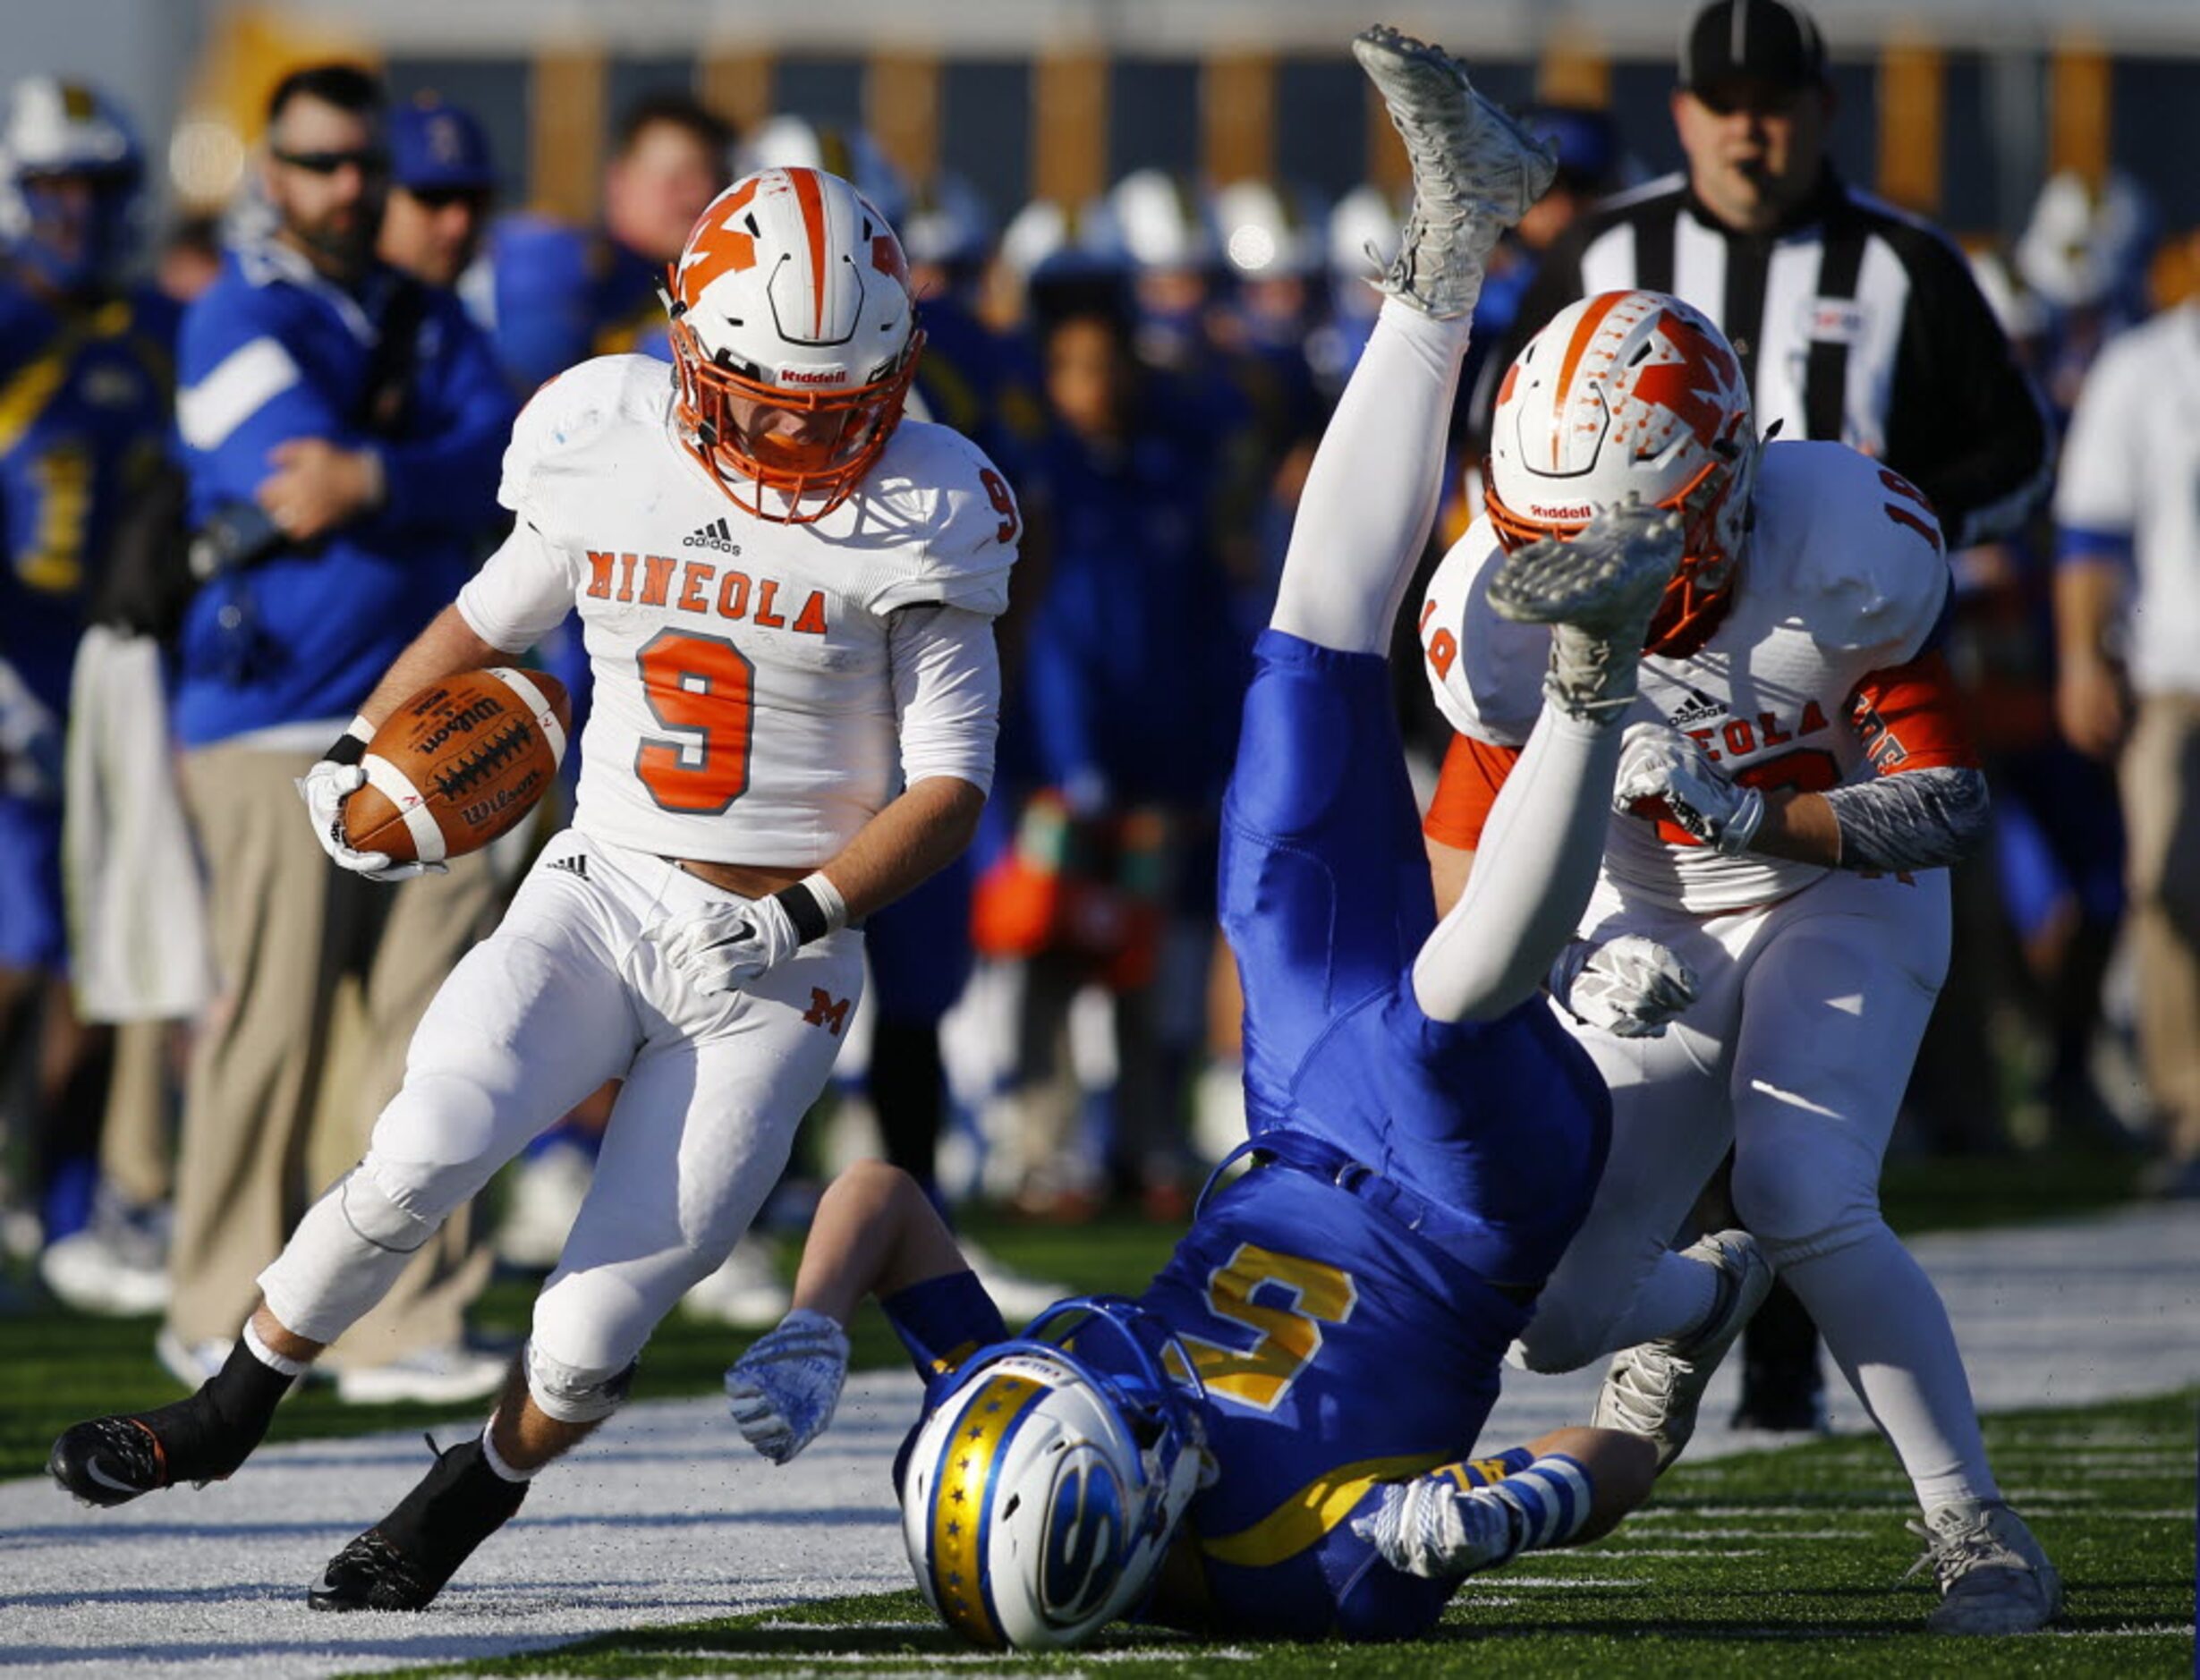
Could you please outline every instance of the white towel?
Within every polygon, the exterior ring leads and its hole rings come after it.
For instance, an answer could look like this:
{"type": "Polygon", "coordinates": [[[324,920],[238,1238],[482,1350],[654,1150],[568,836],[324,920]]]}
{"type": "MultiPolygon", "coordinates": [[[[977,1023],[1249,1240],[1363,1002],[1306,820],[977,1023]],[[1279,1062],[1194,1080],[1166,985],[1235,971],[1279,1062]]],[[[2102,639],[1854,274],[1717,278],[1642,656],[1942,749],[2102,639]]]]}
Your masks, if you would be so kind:
{"type": "Polygon", "coordinates": [[[63,855],[73,981],[81,1016],[93,1022],[193,1018],[213,993],[214,967],[200,866],[179,785],[169,734],[159,649],[155,640],[95,626],[85,632],[75,663],[66,745],[63,855]]]}

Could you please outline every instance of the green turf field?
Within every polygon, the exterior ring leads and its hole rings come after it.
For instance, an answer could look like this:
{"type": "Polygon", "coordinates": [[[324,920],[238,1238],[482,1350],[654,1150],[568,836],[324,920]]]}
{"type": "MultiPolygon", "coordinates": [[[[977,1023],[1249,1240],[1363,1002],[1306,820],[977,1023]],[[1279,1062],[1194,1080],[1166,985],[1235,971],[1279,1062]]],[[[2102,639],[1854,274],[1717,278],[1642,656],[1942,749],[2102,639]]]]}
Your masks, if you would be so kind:
{"type": "MultiPolygon", "coordinates": [[[[0,1311],[0,1477],[37,1474],[59,1431],[81,1417],[162,1404],[181,1393],[151,1356],[157,1320],[84,1319],[39,1299],[26,1278],[17,1278],[31,1302],[21,1314],[0,1311]]],[[[2023,1221],[2113,1203],[2128,1196],[2136,1168],[2129,1159],[2073,1155],[2020,1155],[1981,1160],[1897,1160],[1888,1166],[1885,1201],[1891,1223],[1904,1232],[2023,1221]]],[[[1135,1290],[1159,1268],[1176,1231],[1129,1218],[1066,1227],[1038,1226],[981,1218],[973,1226],[1001,1260],[1082,1290],[1135,1290]]],[[[723,1370],[746,1340],[735,1331],[689,1323],[675,1313],[653,1337],[636,1380],[635,1399],[653,1399],[717,1391],[723,1370]]],[[[448,1408],[341,1405],[327,1387],[308,1388],[285,1405],[268,1438],[280,1442],[414,1426],[452,1415],[448,1408]]],[[[510,1278],[495,1284],[477,1317],[483,1328],[517,1339],[524,1330],[534,1286],[530,1280],[510,1278]]],[[[876,1312],[867,1312],[855,1327],[855,1364],[862,1369],[897,1362],[899,1349],[876,1312]]]]}
{"type": "Polygon", "coordinates": [[[1675,1469],[1650,1505],[1600,1545],[1535,1554],[1465,1585],[1433,1640],[1388,1647],[1218,1645],[1131,1632],[1060,1657],[979,1657],[936,1625],[914,1592],[832,1600],[741,1617],[623,1634],[514,1658],[402,1672],[410,1675],[646,1676],[1003,1673],[1260,1676],[1679,1676],[1758,1680],[1766,1676],[2170,1676],[2193,1673],[2195,1443],[2200,1392],[2150,1401],[1990,1418],[1986,1435],[1999,1473],[2066,1574],[2069,1609],[2060,1629],[2016,1641],[1947,1641],[1921,1629],[1933,1599],[1928,1575],[1903,1578],[1918,1548],[1902,1525],[1915,1509],[1890,1456],[1876,1438],[1828,1441],[1675,1469]]]}

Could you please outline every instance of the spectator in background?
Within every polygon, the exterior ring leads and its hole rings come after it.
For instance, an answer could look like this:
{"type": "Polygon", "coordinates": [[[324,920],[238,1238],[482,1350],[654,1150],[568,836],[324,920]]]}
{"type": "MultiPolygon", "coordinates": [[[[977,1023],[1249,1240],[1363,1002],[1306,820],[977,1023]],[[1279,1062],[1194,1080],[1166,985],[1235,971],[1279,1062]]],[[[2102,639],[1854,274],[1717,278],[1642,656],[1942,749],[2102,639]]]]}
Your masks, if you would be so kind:
{"type": "Polygon", "coordinates": [[[471,113],[425,96],[394,111],[389,118],[390,183],[378,242],[379,259],[428,286],[446,290],[455,286],[479,254],[497,182],[486,135],[471,113]]]}
{"type": "Polygon", "coordinates": [[[123,507],[158,458],[168,421],[173,313],[160,298],[126,293],[120,279],[132,251],[143,159],[127,117],[105,97],[84,85],[39,75],[16,84],[0,120],[0,1057],[21,1046],[31,1060],[29,1162],[45,1242],[41,1275],[63,1298],[93,1310],[147,1311],[159,1305],[160,1272],[117,1252],[124,1210],[94,1206],[110,1035],[85,1022],[72,995],[62,890],[63,736],[85,605],[123,507]]]}
{"type": "Polygon", "coordinates": [[[732,126],[685,92],[647,95],[618,121],[603,182],[601,223],[583,231],[531,214],[505,219],[493,231],[488,266],[468,278],[469,302],[494,336],[497,358],[522,398],[554,375],[590,356],[637,351],[671,361],[658,292],[700,213],[732,179],[732,126]]]}
{"type": "Polygon", "coordinates": [[[1231,753],[1246,653],[1229,628],[1229,585],[1210,540],[1219,440],[1170,376],[1135,359],[1134,318],[1118,277],[1084,271],[1033,284],[1046,392],[1057,428],[1034,456],[1033,516],[1049,533],[1050,572],[1026,624],[1016,704],[1004,708],[1003,785],[990,809],[975,915],[982,953],[1023,959],[1024,992],[1011,1093],[1024,1209],[1052,1213],[1083,1205],[1092,1190],[1074,1151],[1082,1095],[1066,1057],[1069,1008],[1080,989],[1098,983],[1112,993],[1117,1069],[1109,1175],[1156,1217],[1180,1218],[1189,1206],[1182,1115],[1191,1057],[1202,1032],[1201,993],[1213,917],[1214,820],[1231,753]]]}
{"type": "MultiPolygon", "coordinates": [[[[186,311],[180,343],[178,420],[191,484],[191,517],[221,564],[191,605],[181,635],[174,704],[186,796],[209,873],[210,916],[223,995],[202,1026],[189,1080],[183,1127],[169,1317],[158,1341],[164,1364],[192,1387],[217,1367],[258,1300],[257,1277],[318,1192],[360,1155],[371,1120],[399,1084],[404,1048],[422,1009],[491,904],[487,860],[471,857],[394,890],[332,870],[298,819],[295,785],[394,658],[465,579],[495,508],[493,490],[513,408],[487,344],[450,294],[423,285],[374,259],[386,174],[379,82],[353,65],[323,64],[285,76],[271,98],[261,180],[275,230],[229,254],[221,279],[186,311]]],[[[460,1224],[425,1248],[386,1301],[330,1351],[346,1399],[459,1399],[493,1388],[503,1362],[466,1350],[462,1320],[488,1268],[460,1224]]]]}
{"type": "Polygon", "coordinates": [[[192,301],[219,277],[222,258],[219,217],[205,215],[185,216],[170,228],[159,245],[153,278],[156,289],[179,307],[192,301]]]}
{"type": "Polygon", "coordinates": [[[2072,744],[2097,759],[2118,760],[2128,840],[2128,884],[2137,967],[2140,1050],[2150,1098],[2158,1111],[2162,1157],[2150,1183],[2162,1194],[2200,1197],[2200,300],[2188,300],[2108,344],[2085,381],[2071,422],[2054,506],[2060,532],[2055,597],[2060,666],[2056,701],[2060,725],[2072,744]]]}
{"type": "MultiPolygon", "coordinates": [[[[1839,441],[1886,462],[1929,497],[1951,551],[2006,533],[2039,501],[2048,480],[2049,431],[2041,406],[1958,250],[1930,225],[1858,193],[1833,170],[1826,146],[1836,104],[1819,27],[1793,0],[1709,0],[1686,29],[1671,109],[1687,169],[1616,199],[1578,222],[1545,254],[1496,366],[1504,367],[1560,309],[1583,296],[1634,286],[1674,293],[1699,309],[1724,330],[1742,364],[1761,434],[1839,441]]],[[[1770,1429],[1806,1429],[1823,1422],[1823,1383],[1814,1330],[1783,1285],[1747,1330],[1739,1422],[1770,1429]]],[[[1929,1030],[1911,1094],[1915,1102],[1976,1105],[1994,1084],[1982,1035],[1954,1044],[1929,1030]]],[[[1476,432],[1487,435],[1487,410],[1475,414],[1476,432]]]]}

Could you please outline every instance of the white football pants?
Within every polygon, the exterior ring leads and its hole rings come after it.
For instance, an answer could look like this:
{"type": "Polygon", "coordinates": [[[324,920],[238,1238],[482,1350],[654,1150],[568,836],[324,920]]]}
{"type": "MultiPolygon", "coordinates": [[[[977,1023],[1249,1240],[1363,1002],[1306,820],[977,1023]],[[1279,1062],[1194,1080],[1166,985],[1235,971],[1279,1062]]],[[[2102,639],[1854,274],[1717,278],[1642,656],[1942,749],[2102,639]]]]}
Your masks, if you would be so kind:
{"type": "MultiPolygon", "coordinates": [[[[580,1390],[613,1383],[684,1291],[719,1267],[782,1173],[800,1119],[825,1086],[862,984],[862,934],[846,929],[813,942],[742,993],[709,996],[692,988],[642,930],[725,903],[732,896],[657,857],[565,832],[542,853],[497,929],[461,961],[431,1003],[411,1044],[403,1087],[379,1116],[361,1165],[318,1202],[259,1282],[276,1319],[295,1333],[326,1343],[373,1303],[410,1251],[537,1135],[609,1078],[623,1079],[590,1187],[556,1268],[536,1302],[530,1348],[531,1375],[559,1370],[580,1390]]],[[[586,1404],[538,1393],[551,1415],[585,1415],[586,1404]]]]}
{"type": "Polygon", "coordinates": [[[1611,1152],[1588,1219],[1552,1276],[1520,1346],[1531,1370],[1570,1370],[1615,1349],[1686,1328],[1710,1300],[1698,1267],[1667,1246],[1731,1144],[1736,1212],[1810,1311],[1854,1391],[1890,1439],[1927,1508],[1948,1498],[1994,1496],[1961,1359],[1937,1290],[1884,1223],[1877,1197],[1881,1167],[1908,1075],[1949,960],[1949,915],[1947,872],[1931,870],[1909,880],[1839,871],[1770,907],[1710,917],[1657,910],[1600,887],[1584,919],[1584,938],[1638,932],[1668,946],[1693,964],[1703,988],[1698,1002],[1661,1039],[1620,1039],[1554,1011],[1594,1058],[1613,1094],[1611,1152]]]}

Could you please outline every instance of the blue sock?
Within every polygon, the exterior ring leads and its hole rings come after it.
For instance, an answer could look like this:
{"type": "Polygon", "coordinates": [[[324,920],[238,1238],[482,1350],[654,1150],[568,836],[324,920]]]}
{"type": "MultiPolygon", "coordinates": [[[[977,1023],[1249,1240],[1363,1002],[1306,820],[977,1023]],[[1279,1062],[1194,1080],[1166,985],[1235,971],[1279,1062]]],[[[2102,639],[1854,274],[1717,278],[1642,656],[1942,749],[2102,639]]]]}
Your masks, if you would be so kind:
{"type": "Polygon", "coordinates": [[[1491,1495],[1509,1506],[1515,1514],[1516,1543],[1513,1551],[1544,1548],[1566,1543],[1586,1523],[1593,1506],[1593,1490],[1587,1471],[1577,1460],[1565,1454],[1545,1455],[1488,1484],[1491,1495]]]}

